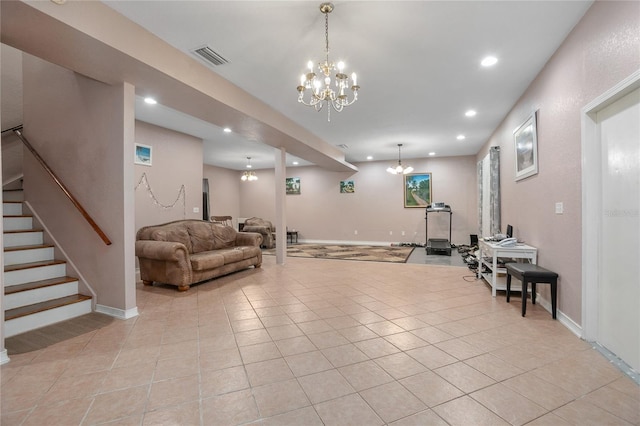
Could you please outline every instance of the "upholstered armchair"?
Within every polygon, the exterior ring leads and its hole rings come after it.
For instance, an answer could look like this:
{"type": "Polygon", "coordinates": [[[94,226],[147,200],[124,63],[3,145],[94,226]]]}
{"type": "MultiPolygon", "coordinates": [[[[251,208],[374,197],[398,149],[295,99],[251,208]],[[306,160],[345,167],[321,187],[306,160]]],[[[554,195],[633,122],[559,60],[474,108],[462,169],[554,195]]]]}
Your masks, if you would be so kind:
{"type": "Polygon", "coordinates": [[[263,240],[262,245],[266,248],[273,248],[275,245],[275,240],[274,236],[275,228],[270,221],[261,218],[253,217],[245,220],[244,225],[242,229],[243,232],[255,232],[259,233],[263,236],[263,240]]]}

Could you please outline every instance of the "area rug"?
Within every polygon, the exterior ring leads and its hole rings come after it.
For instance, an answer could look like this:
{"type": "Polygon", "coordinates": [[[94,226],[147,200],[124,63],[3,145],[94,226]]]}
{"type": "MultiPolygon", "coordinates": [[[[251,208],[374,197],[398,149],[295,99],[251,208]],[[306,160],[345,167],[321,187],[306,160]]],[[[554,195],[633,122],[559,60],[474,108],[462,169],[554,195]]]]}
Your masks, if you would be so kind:
{"type": "MultiPolygon", "coordinates": [[[[287,246],[287,257],[296,257],[330,259],[401,263],[405,263],[415,247],[370,246],[372,245],[330,245],[308,244],[296,244],[287,246]]],[[[275,255],[275,249],[263,250],[263,254],[270,255],[275,255]]]]}

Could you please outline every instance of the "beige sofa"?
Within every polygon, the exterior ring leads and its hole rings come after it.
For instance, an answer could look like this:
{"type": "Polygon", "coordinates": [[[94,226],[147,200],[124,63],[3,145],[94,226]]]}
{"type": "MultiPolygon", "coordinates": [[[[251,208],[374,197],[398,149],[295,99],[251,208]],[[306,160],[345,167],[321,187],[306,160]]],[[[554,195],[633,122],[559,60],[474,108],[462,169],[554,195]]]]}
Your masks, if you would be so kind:
{"type": "Polygon", "coordinates": [[[253,266],[259,268],[262,262],[262,254],[260,248],[262,237],[259,233],[239,232],[231,227],[200,220],[180,220],[164,224],[144,227],[138,230],[136,237],[135,253],[139,260],[140,276],[145,285],[152,285],[153,281],[178,286],[178,291],[186,291],[193,284],[227,274],[253,266]]]}
{"type": "Polygon", "coordinates": [[[243,229],[242,227],[243,232],[256,232],[261,234],[263,238],[262,246],[268,249],[275,247],[275,228],[270,221],[261,218],[255,217],[245,219],[243,229]]]}

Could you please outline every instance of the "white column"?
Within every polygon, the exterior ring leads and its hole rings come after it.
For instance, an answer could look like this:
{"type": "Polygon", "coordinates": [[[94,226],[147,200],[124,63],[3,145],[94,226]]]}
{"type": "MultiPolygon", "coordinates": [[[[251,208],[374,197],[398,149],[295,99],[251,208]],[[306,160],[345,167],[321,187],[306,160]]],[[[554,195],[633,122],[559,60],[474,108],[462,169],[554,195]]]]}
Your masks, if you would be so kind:
{"type": "Polygon", "coordinates": [[[286,190],[285,186],[286,170],[286,152],[284,148],[275,151],[275,212],[276,216],[275,220],[276,234],[276,263],[281,265],[285,263],[287,242],[286,239],[286,190]]]}

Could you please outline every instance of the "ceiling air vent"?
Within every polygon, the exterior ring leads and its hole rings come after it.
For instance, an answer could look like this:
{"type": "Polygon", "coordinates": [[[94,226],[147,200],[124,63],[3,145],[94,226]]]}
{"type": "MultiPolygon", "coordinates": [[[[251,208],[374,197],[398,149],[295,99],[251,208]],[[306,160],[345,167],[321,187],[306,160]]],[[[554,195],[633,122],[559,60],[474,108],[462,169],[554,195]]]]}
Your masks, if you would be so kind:
{"type": "Polygon", "coordinates": [[[336,146],[342,149],[345,150],[349,149],[347,148],[349,147],[345,144],[340,144],[338,145],[336,146]]]}
{"type": "Polygon", "coordinates": [[[230,61],[227,60],[208,46],[205,46],[194,50],[192,52],[197,55],[202,59],[215,66],[222,65],[230,61]]]}

